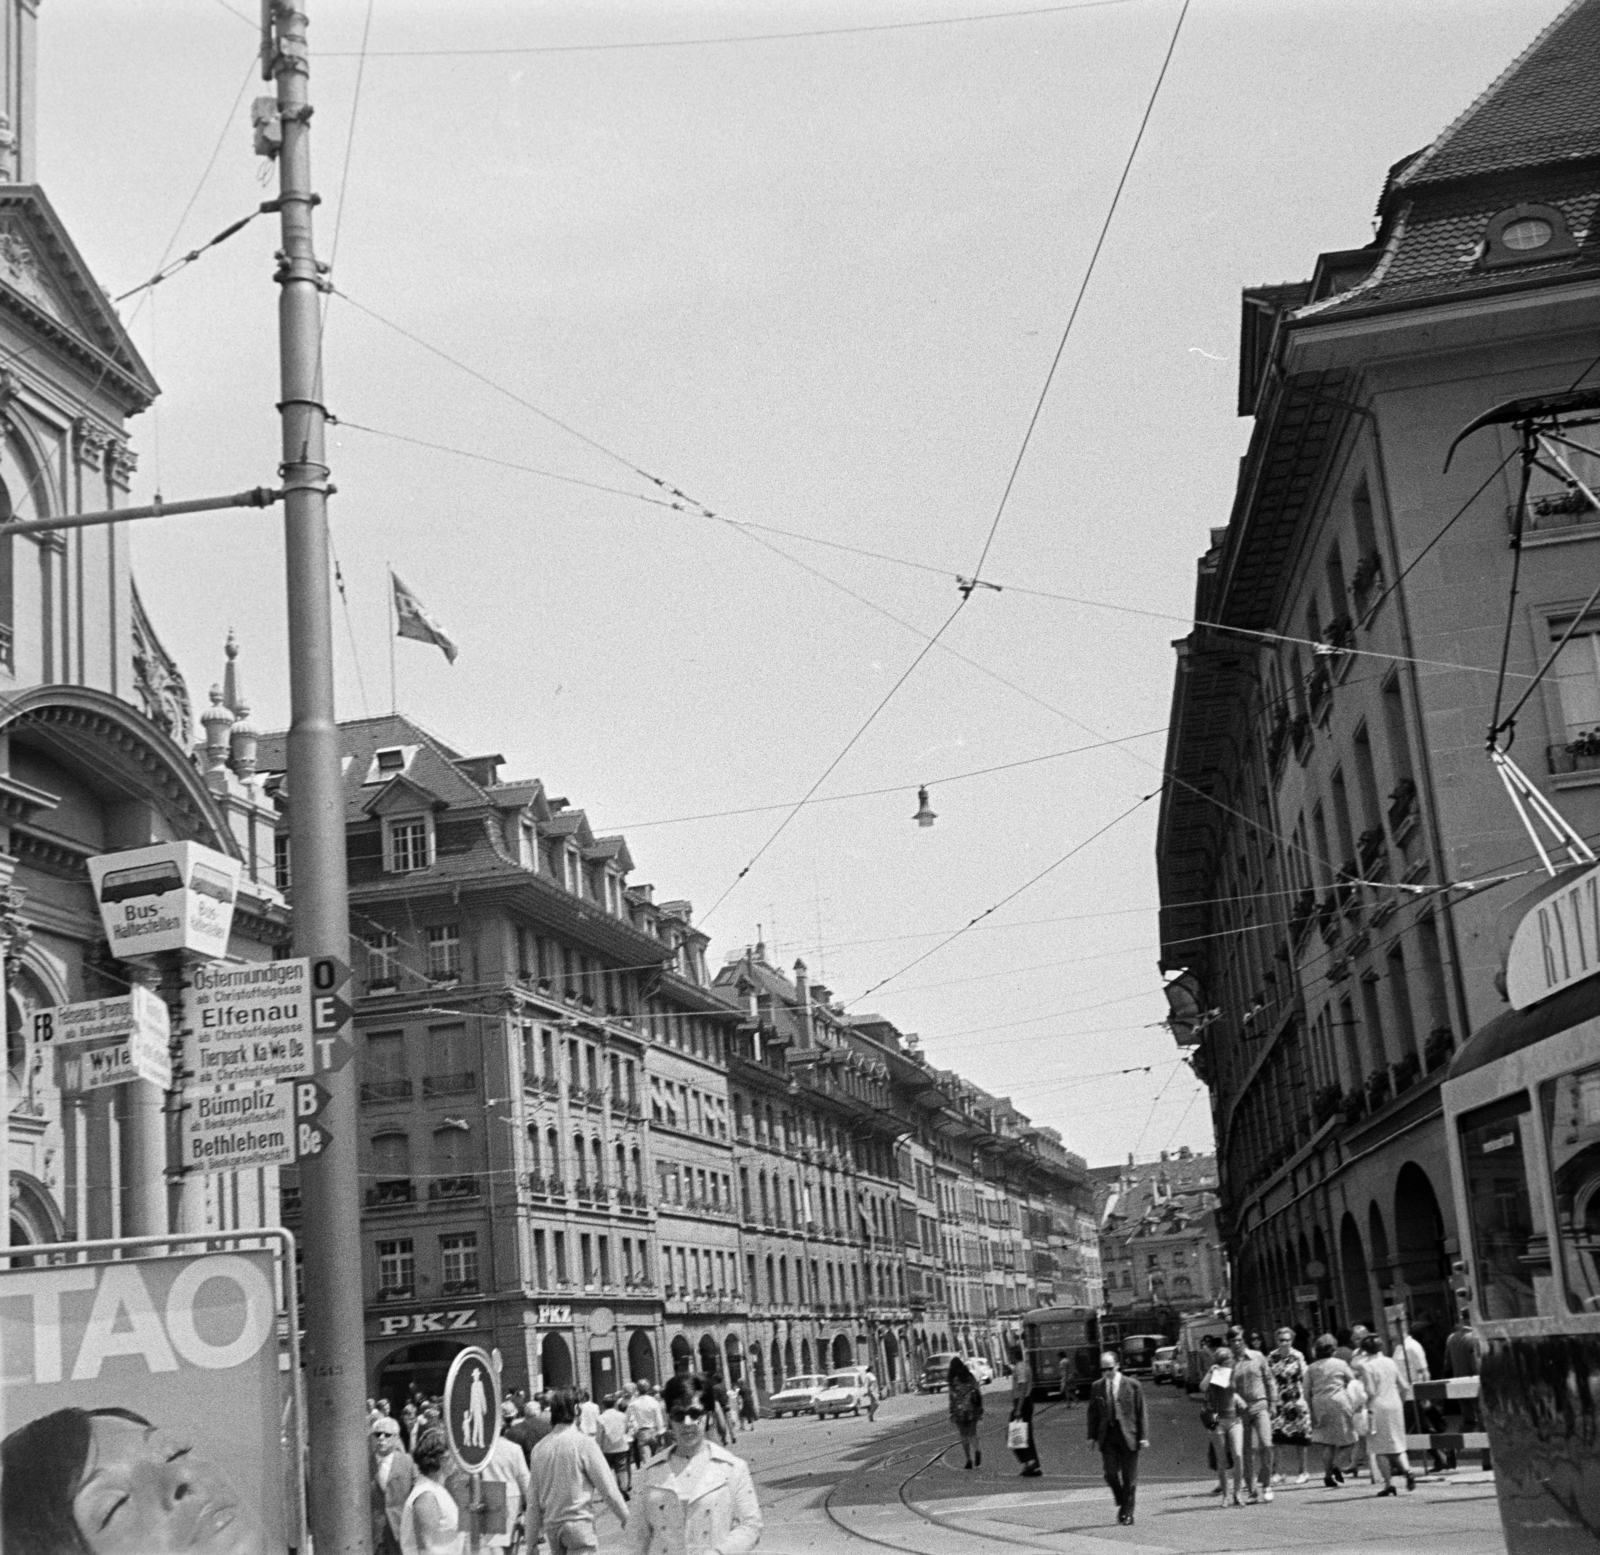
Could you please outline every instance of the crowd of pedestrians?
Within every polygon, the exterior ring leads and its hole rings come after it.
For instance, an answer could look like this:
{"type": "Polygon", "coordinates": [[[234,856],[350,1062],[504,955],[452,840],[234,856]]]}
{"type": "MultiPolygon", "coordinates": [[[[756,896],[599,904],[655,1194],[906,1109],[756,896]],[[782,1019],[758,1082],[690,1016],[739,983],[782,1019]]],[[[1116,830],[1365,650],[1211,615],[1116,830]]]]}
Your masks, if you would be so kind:
{"type": "MultiPolygon", "coordinates": [[[[1319,1452],[1325,1488],[1336,1489],[1358,1478],[1363,1466],[1379,1497],[1397,1496],[1399,1480],[1411,1491],[1417,1482],[1407,1445],[1407,1433],[1426,1434],[1443,1428],[1435,1407],[1416,1398],[1416,1384],[1432,1380],[1427,1353],[1401,1317],[1398,1337],[1388,1352],[1379,1336],[1357,1323],[1345,1337],[1324,1334],[1311,1343],[1309,1361],[1292,1328],[1278,1328],[1271,1352],[1262,1350],[1262,1337],[1231,1326],[1224,1340],[1204,1340],[1212,1363],[1203,1380],[1202,1423],[1211,1434],[1211,1463],[1219,1481],[1213,1492],[1226,1507],[1274,1500],[1274,1484],[1308,1482],[1308,1453],[1319,1452]]],[[[1484,1345],[1463,1315],[1445,1345],[1451,1375],[1475,1375],[1484,1345]]],[[[1428,1450],[1429,1468],[1454,1467],[1453,1456],[1428,1450]]],[[[1469,1409],[1466,1428],[1476,1425],[1469,1409]]]]}
{"type": "MultiPolygon", "coordinates": [[[[502,1430],[481,1472],[482,1481],[501,1487],[481,1497],[499,1531],[480,1535],[484,1547],[556,1554],[598,1550],[595,1514],[605,1506],[624,1524],[622,1548],[634,1555],[737,1555],[756,1546],[761,1528],[760,1512],[748,1466],[728,1450],[742,1424],[754,1424],[759,1408],[747,1382],[731,1395],[720,1378],[691,1374],[674,1377],[663,1386],[640,1381],[595,1401],[586,1391],[558,1389],[503,1403],[502,1430]]],[[[387,1399],[369,1401],[373,1555],[461,1555],[468,1545],[461,1507],[471,1503],[470,1487],[452,1466],[438,1398],[409,1398],[396,1418],[387,1399]]]]}

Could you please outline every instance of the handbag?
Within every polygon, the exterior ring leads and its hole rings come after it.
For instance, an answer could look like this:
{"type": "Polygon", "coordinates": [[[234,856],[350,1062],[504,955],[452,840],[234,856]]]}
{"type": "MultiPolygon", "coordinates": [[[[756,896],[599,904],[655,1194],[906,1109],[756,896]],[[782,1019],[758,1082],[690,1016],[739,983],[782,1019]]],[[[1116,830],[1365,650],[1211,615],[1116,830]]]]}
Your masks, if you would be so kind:
{"type": "Polygon", "coordinates": [[[1008,1422],[1006,1446],[1012,1450],[1026,1450],[1029,1445],[1029,1424],[1026,1420],[1015,1418],[1008,1422]]]}
{"type": "Polygon", "coordinates": [[[1203,1406],[1200,1413],[1200,1420],[1203,1427],[1208,1431],[1214,1430],[1218,1423],[1219,1417],[1217,1411],[1207,1406],[1203,1406]]]}

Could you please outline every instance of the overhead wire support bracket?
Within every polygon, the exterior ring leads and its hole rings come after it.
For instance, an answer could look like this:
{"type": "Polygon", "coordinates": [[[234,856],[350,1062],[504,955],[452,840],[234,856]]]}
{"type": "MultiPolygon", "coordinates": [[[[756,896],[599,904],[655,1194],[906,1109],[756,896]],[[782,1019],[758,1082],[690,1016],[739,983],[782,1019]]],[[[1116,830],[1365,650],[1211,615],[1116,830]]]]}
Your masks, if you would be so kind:
{"type": "Polygon", "coordinates": [[[62,514],[42,519],[0,523],[0,536],[6,537],[104,525],[126,521],[241,508],[267,508],[281,499],[282,491],[268,487],[257,487],[223,496],[168,502],[158,497],[147,505],[74,514],[62,514]]]}
{"type": "MultiPolygon", "coordinates": [[[[1600,514],[1600,497],[1579,477],[1562,451],[1563,447],[1591,452],[1562,435],[1563,424],[1593,425],[1600,406],[1600,388],[1575,388],[1556,394],[1508,400],[1479,416],[1457,435],[1446,454],[1446,471],[1460,442],[1476,431],[1492,425],[1513,425],[1518,433],[1523,471],[1519,487],[1513,535],[1512,602],[1527,518],[1530,471],[1536,466],[1562,478],[1600,514]]],[[[1500,697],[1506,676],[1507,654],[1503,649],[1494,710],[1486,741],[1487,754],[1548,875],[1555,877],[1561,868],[1551,855],[1563,852],[1568,866],[1595,864],[1597,854],[1507,752],[1515,735],[1516,719],[1579,626],[1600,597],[1598,584],[1509,710],[1501,716],[1500,697]]],[[[1510,641],[1510,622],[1508,618],[1506,650],[1510,641]]]]}

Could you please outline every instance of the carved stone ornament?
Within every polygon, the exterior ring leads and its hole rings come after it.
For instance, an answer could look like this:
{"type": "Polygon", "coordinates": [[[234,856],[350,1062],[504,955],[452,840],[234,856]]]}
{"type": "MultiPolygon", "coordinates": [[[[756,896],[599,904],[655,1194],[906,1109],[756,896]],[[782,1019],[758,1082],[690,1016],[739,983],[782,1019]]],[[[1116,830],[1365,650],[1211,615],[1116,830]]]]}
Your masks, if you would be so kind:
{"type": "Polygon", "coordinates": [[[79,417],[74,424],[76,458],[85,467],[99,471],[103,465],[112,434],[86,417],[79,417]]]}
{"type": "Polygon", "coordinates": [[[176,664],[156,637],[135,585],[132,591],[132,624],[135,688],[147,717],[187,751],[193,743],[192,707],[186,685],[176,664]]]}
{"type": "Polygon", "coordinates": [[[114,483],[120,488],[126,490],[130,485],[138,463],[137,456],[126,441],[111,439],[108,445],[108,468],[114,483]]]}
{"type": "Polygon", "coordinates": [[[36,256],[32,250],[15,231],[0,232],[0,279],[53,318],[61,319],[60,306],[43,279],[36,256]]]}

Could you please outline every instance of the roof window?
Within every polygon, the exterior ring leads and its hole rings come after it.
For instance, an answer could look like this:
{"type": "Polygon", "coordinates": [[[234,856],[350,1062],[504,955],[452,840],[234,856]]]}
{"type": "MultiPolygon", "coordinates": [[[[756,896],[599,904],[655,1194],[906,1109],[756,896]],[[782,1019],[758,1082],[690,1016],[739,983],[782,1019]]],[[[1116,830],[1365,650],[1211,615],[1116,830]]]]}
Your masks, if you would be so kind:
{"type": "Polygon", "coordinates": [[[1576,253],[1578,246],[1561,211],[1549,205],[1522,203],[1497,213],[1486,227],[1480,261],[1485,269],[1541,262],[1576,253]]]}
{"type": "Polygon", "coordinates": [[[383,783],[405,772],[420,746],[416,745],[379,748],[375,750],[364,781],[364,786],[383,783]]]}

